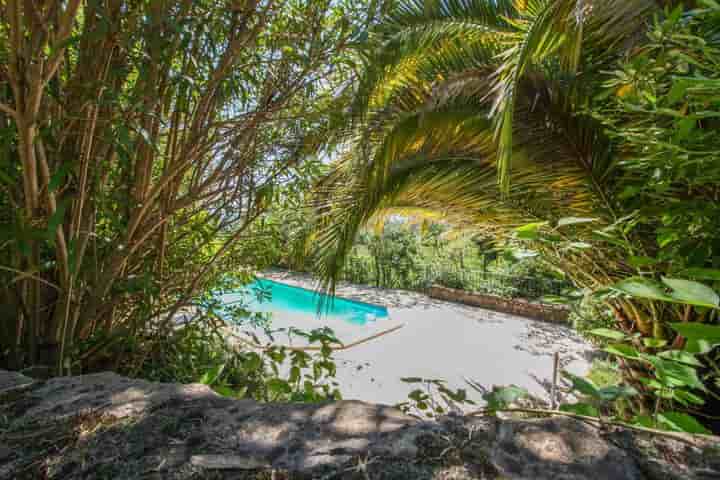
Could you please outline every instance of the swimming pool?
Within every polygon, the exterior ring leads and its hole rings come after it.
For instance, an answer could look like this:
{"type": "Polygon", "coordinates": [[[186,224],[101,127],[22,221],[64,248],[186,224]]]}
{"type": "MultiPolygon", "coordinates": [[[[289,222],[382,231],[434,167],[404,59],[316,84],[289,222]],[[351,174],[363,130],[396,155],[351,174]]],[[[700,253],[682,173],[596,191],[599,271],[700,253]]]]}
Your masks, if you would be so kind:
{"type": "Polygon", "coordinates": [[[300,316],[311,316],[324,319],[338,319],[356,325],[363,325],[387,318],[389,313],[385,307],[338,297],[333,298],[310,290],[266,279],[259,279],[245,287],[243,291],[223,296],[223,303],[228,303],[243,301],[251,312],[264,312],[287,315],[292,314],[300,316]]]}

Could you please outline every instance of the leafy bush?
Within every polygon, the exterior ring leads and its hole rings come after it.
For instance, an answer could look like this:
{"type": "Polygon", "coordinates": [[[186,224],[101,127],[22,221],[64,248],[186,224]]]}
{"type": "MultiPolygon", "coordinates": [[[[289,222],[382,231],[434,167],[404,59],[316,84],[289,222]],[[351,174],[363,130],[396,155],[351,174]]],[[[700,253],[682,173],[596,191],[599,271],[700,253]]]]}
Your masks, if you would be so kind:
{"type": "Polygon", "coordinates": [[[305,333],[298,330],[287,332],[289,337],[306,338],[309,346],[318,350],[289,349],[283,346],[271,346],[233,341],[225,322],[218,323],[205,318],[180,326],[159,329],[140,336],[127,337],[111,348],[115,350],[108,358],[117,358],[121,349],[124,361],[113,367],[121,373],[155,381],[206,384],[222,395],[238,398],[250,398],[260,401],[291,401],[314,402],[342,398],[335,378],[336,370],[331,347],[337,340],[331,332],[323,329],[305,333]]]}

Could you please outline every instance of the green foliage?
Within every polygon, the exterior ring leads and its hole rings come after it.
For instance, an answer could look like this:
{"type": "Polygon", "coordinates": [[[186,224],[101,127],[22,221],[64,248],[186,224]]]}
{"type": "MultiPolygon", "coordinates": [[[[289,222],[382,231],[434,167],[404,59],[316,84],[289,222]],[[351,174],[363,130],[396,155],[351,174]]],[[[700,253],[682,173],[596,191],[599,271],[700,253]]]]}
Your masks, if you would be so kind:
{"type": "Polygon", "coordinates": [[[720,298],[715,291],[704,284],[688,280],[662,277],[662,285],[647,278],[635,277],[621,281],[610,288],[634,297],[671,302],[703,307],[716,308],[720,307],[720,298]]]}
{"type": "Polygon", "coordinates": [[[340,394],[335,377],[336,369],[330,345],[338,341],[331,332],[320,330],[310,332],[292,331],[287,335],[307,338],[311,347],[321,347],[316,351],[290,350],[286,347],[239,344],[228,341],[227,326],[214,324],[206,318],[168,331],[164,330],[126,346],[130,355],[125,362],[119,366],[121,372],[156,381],[205,384],[223,396],[238,398],[250,398],[260,401],[290,401],[313,402],[340,399],[340,394]],[[132,361],[141,357],[141,363],[132,361]],[[145,350],[144,354],[133,350],[145,350]]]}
{"type": "MultiPolygon", "coordinates": [[[[604,348],[607,352],[620,358],[624,371],[645,372],[639,378],[638,389],[652,392],[657,399],[652,416],[637,408],[624,409],[620,419],[647,426],[649,418],[654,427],[696,433],[709,433],[707,429],[695,420],[690,414],[671,410],[681,407],[687,408],[705,405],[706,399],[708,379],[701,380],[701,373],[704,369],[703,364],[692,351],[667,350],[656,353],[646,353],[642,350],[656,350],[664,346],[664,342],[641,342],[639,336],[629,336],[620,331],[602,328],[588,332],[613,343],[604,348]],[[666,418],[677,419],[675,423],[666,418]]],[[[574,390],[594,401],[591,405],[598,413],[592,416],[599,416],[601,411],[613,417],[622,410],[601,408],[620,399],[635,396],[639,392],[633,387],[624,385],[610,386],[598,388],[590,381],[566,373],[572,382],[574,390]]],[[[586,408],[582,402],[564,407],[568,412],[586,408]]],[[[709,375],[717,379],[717,373],[709,375]]],[[[691,328],[687,331],[693,331],[697,329],[691,328]]],[[[680,324],[690,326],[693,324],[680,324]]]]}
{"type": "Polygon", "coordinates": [[[602,360],[594,360],[587,375],[587,379],[597,386],[601,387],[617,385],[622,381],[621,373],[616,363],[602,360]]]}
{"type": "MultiPolygon", "coordinates": [[[[720,241],[720,159],[719,112],[720,50],[717,2],[702,1],[687,9],[673,2],[615,1],[593,3],[537,0],[482,8],[477,1],[459,4],[399,2],[371,40],[351,117],[349,146],[323,181],[314,205],[320,215],[314,237],[320,247],[313,257],[318,272],[331,287],[360,229],[381,212],[412,209],[437,213],[446,221],[476,229],[499,241],[534,252],[573,282],[584,296],[574,318],[588,332],[602,327],[609,353],[632,365],[622,372],[638,395],[609,402],[632,405],[634,414],[658,419],[657,412],[676,412],[701,396],[705,403],[691,412],[702,424],[713,409],[708,399],[718,399],[717,355],[712,328],[686,338],[673,327],[677,324],[718,326],[720,241]],[[703,366],[694,368],[673,352],[685,348],[703,353],[695,359],[703,366]]],[[[459,276],[447,282],[461,285],[459,276]]],[[[601,412],[610,406],[592,406],[601,412]]]]}
{"type": "Polygon", "coordinates": [[[528,392],[522,388],[514,386],[507,386],[499,387],[495,386],[492,390],[484,394],[483,398],[486,402],[486,408],[492,411],[508,408],[515,402],[521,399],[529,396],[528,392]]]}
{"type": "Polygon", "coordinates": [[[711,325],[692,323],[674,323],[671,327],[686,339],[686,350],[691,353],[707,353],[711,351],[720,344],[720,325],[711,325]]]}
{"type": "Polygon", "coordinates": [[[420,417],[435,418],[446,414],[450,412],[457,412],[461,406],[475,405],[475,402],[469,398],[466,389],[459,389],[453,390],[447,387],[446,381],[438,379],[432,379],[416,377],[401,378],[402,382],[412,385],[418,385],[418,388],[413,389],[408,395],[408,400],[397,405],[403,412],[420,417]]]}
{"type": "Polygon", "coordinates": [[[375,285],[393,287],[393,282],[390,277],[397,277],[396,281],[401,285],[417,284],[417,276],[420,257],[420,243],[419,236],[413,231],[401,226],[393,228],[391,224],[385,224],[382,234],[370,236],[367,245],[368,250],[375,266],[375,285]]]}
{"type": "Polygon", "coordinates": [[[419,225],[414,217],[396,217],[382,224],[383,229],[381,234],[368,230],[361,232],[343,267],[342,278],[351,282],[391,288],[422,290],[433,284],[438,284],[446,287],[486,293],[511,298],[523,298],[543,301],[550,294],[555,295],[557,301],[571,301],[567,293],[570,285],[546,265],[532,252],[510,248],[503,252],[493,244],[486,243],[475,233],[449,228],[443,224],[426,219],[419,225]]]}
{"type": "Polygon", "coordinates": [[[0,68],[0,306],[0,366],[15,368],[41,363],[62,374],[93,370],[106,362],[91,351],[69,373],[66,369],[68,355],[90,339],[148,335],[157,319],[180,312],[226,282],[226,274],[247,275],[274,262],[289,247],[283,241],[302,218],[287,224],[267,213],[274,203],[292,203],[320,170],[318,158],[332,148],[331,129],[346,98],[341,92],[355,67],[358,55],[348,51],[373,13],[354,2],[291,0],[270,7],[260,2],[167,0],[135,2],[105,2],[16,3],[11,16],[0,15],[0,65],[14,65],[12,75],[0,68]]]}

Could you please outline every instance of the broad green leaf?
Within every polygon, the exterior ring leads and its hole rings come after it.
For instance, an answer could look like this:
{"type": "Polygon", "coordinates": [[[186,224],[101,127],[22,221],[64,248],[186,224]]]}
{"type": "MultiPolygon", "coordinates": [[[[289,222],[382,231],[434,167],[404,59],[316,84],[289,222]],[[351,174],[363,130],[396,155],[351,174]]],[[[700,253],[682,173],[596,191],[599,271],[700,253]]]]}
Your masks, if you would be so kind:
{"type": "Polygon", "coordinates": [[[623,344],[616,344],[612,345],[609,345],[603,350],[614,355],[633,360],[640,360],[639,352],[633,347],[629,345],[623,344]]]}
{"type": "Polygon", "coordinates": [[[566,217],[559,220],[557,225],[558,229],[560,227],[595,222],[597,221],[597,218],[570,217],[566,217]]]}
{"type": "Polygon", "coordinates": [[[664,427],[670,430],[696,434],[709,434],[712,433],[701,424],[693,417],[685,413],[679,412],[664,412],[657,415],[658,422],[664,427]]]}
{"type": "Polygon", "coordinates": [[[598,390],[598,396],[604,401],[608,402],[616,400],[620,398],[625,398],[634,396],[638,394],[638,391],[634,388],[630,386],[622,385],[604,387],[598,390]]]}
{"type": "Polygon", "coordinates": [[[219,377],[222,373],[225,367],[225,363],[219,364],[214,366],[205,372],[200,378],[199,383],[206,385],[212,385],[219,377]]]}
{"type": "Polygon", "coordinates": [[[706,280],[711,280],[720,281],[720,269],[694,268],[689,268],[681,272],[683,276],[699,279],[706,280]]]}
{"type": "Polygon", "coordinates": [[[665,292],[661,285],[650,280],[640,277],[632,277],[622,281],[610,287],[612,289],[626,294],[635,297],[667,301],[673,301],[674,299],[665,293],[665,292]]]}
{"type": "Polygon", "coordinates": [[[658,356],[666,359],[693,366],[702,367],[702,363],[692,354],[688,352],[680,350],[668,350],[659,353],[658,356]]]}
{"type": "Polygon", "coordinates": [[[703,398],[693,393],[686,390],[679,389],[675,389],[673,392],[673,398],[678,401],[686,405],[691,404],[699,405],[703,405],[705,402],[703,398]]]}
{"type": "Polygon", "coordinates": [[[707,7],[717,11],[720,11],[720,3],[714,0],[699,0],[701,4],[707,7]]]}
{"type": "Polygon", "coordinates": [[[680,387],[684,386],[701,390],[705,390],[705,386],[698,377],[696,369],[690,366],[662,358],[652,355],[641,354],[641,358],[652,364],[655,370],[655,374],[658,381],[671,388],[680,387]]]}
{"type": "Polygon", "coordinates": [[[671,327],[687,340],[686,350],[691,353],[706,353],[716,346],[720,344],[720,326],[693,322],[689,323],[672,323],[671,327]]]}
{"type": "Polygon", "coordinates": [[[236,396],[236,392],[232,389],[230,387],[224,386],[216,386],[211,388],[214,390],[214,391],[222,396],[229,397],[234,397],[236,396]]]}
{"type": "Polygon", "coordinates": [[[294,383],[298,381],[299,380],[301,375],[301,371],[300,367],[296,366],[291,367],[291,368],[288,380],[290,383],[294,383]]]}
{"type": "Polygon", "coordinates": [[[682,141],[689,137],[696,125],[697,121],[694,117],[687,117],[681,119],[676,122],[676,128],[675,141],[682,141]]]}
{"type": "Polygon", "coordinates": [[[574,299],[571,299],[565,296],[551,295],[546,295],[541,298],[542,302],[550,304],[565,305],[572,303],[574,299]]]}
{"type": "Polygon", "coordinates": [[[647,415],[639,415],[634,418],[631,423],[640,426],[648,428],[657,429],[657,424],[653,418],[647,415]]]}
{"type": "Polygon", "coordinates": [[[288,382],[279,378],[273,378],[267,381],[266,385],[269,391],[277,395],[282,394],[288,394],[292,392],[292,389],[288,382]]]}
{"type": "Polygon", "coordinates": [[[585,395],[590,396],[594,398],[599,398],[599,393],[598,389],[593,382],[588,379],[583,378],[575,375],[566,371],[564,371],[561,373],[571,381],[573,385],[573,389],[585,395]]]}
{"type": "Polygon", "coordinates": [[[584,403],[576,403],[574,404],[564,404],[559,407],[560,411],[574,413],[574,414],[592,417],[599,417],[599,412],[597,408],[591,405],[584,403]]]}
{"type": "Polygon", "coordinates": [[[601,337],[613,340],[620,341],[625,339],[628,337],[624,333],[618,330],[611,329],[605,328],[599,328],[588,331],[588,333],[592,335],[601,337]]]}
{"type": "Polygon", "coordinates": [[[527,390],[516,386],[512,386],[498,387],[494,387],[492,391],[483,395],[483,399],[487,402],[487,407],[493,410],[505,408],[517,400],[528,395],[527,390]]]}
{"type": "MultiPolygon", "coordinates": [[[[644,378],[640,377],[639,381],[650,388],[654,390],[666,390],[667,386],[652,378],[644,378]]],[[[655,393],[659,395],[657,392],[655,393]]]]}
{"type": "Polygon", "coordinates": [[[720,305],[720,296],[712,289],[703,284],[697,282],[681,279],[667,278],[663,277],[662,281],[673,290],[671,296],[677,301],[694,305],[716,308],[720,305]]]}
{"type": "Polygon", "coordinates": [[[425,392],[419,389],[414,390],[408,394],[408,398],[417,402],[425,400],[429,397],[428,396],[425,392]]]}

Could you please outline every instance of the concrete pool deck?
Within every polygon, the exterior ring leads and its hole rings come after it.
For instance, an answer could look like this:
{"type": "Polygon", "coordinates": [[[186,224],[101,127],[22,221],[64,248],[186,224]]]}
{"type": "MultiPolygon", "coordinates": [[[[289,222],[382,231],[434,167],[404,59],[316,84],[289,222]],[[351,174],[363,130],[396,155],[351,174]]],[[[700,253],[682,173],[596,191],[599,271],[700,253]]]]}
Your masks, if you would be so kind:
{"type": "MultiPolygon", "coordinates": [[[[311,316],[274,314],[272,318],[272,328],[296,327],[306,330],[323,326],[329,326],[345,345],[403,324],[400,329],[349,349],[335,352],[338,370],[337,377],[344,398],[387,404],[395,404],[407,400],[407,394],[419,386],[401,382],[402,377],[416,377],[446,380],[449,388],[466,388],[471,399],[478,401],[481,395],[468,387],[468,380],[489,389],[494,385],[518,385],[541,397],[547,397],[545,387],[551,379],[554,353],[559,352],[563,368],[577,374],[585,374],[593,348],[571,329],[567,327],[434,299],[420,293],[376,288],[343,283],[337,286],[336,296],[383,306],[388,309],[389,317],[361,326],[342,321],[311,316]]],[[[282,271],[264,272],[261,277],[313,290],[317,286],[311,277],[282,271]]]]}

